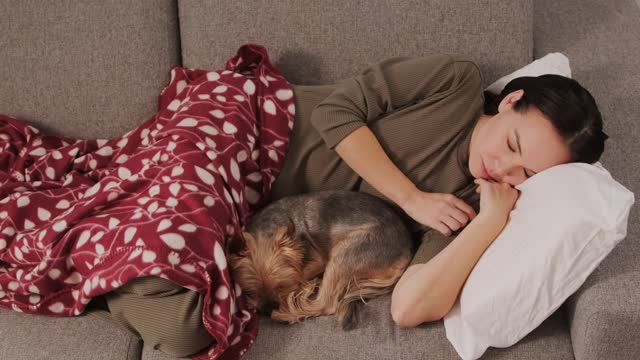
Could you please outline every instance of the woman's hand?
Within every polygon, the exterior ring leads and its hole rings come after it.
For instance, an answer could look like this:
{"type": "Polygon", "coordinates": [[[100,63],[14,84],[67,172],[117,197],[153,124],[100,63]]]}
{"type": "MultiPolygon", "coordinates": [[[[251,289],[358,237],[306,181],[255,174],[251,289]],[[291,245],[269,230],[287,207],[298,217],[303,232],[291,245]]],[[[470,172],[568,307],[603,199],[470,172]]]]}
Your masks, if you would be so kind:
{"type": "Polygon", "coordinates": [[[495,219],[501,219],[505,224],[508,219],[510,211],[512,210],[519,195],[519,191],[507,183],[500,183],[479,178],[478,178],[473,181],[479,185],[475,192],[480,193],[480,211],[479,216],[488,216],[495,219]]]}
{"type": "Polygon", "coordinates": [[[462,200],[451,194],[441,193],[434,193],[424,192],[416,189],[401,206],[406,213],[417,222],[430,227],[448,236],[462,227],[475,218],[476,214],[473,208],[462,200]]]}

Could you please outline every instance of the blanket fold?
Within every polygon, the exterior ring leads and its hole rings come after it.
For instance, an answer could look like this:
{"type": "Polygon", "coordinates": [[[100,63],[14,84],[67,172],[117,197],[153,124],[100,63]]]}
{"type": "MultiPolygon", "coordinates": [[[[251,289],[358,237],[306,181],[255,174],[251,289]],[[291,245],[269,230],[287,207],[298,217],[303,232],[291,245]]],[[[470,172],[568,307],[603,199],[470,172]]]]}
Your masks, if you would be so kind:
{"type": "Polygon", "coordinates": [[[265,47],[247,43],[217,72],[173,66],[170,81],[159,96],[157,114],[117,139],[80,140],[43,134],[35,128],[11,116],[0,114],[0,306],[22,312],[55,316],[75,316],[81,314],[92,298],[114,290],[135,277],[158,276],[204,294],[203,323],[217,342],[192,358],[197,359],[239,358],[255,340],[258,324],[257,315],[247,308],[240,289],[232,284],[224,252],[226,238],[240,231],[251,214],[263,205],[282,166],[289,142],[295,111],[293,93],[289,83],[271,63],[265,47]]]}

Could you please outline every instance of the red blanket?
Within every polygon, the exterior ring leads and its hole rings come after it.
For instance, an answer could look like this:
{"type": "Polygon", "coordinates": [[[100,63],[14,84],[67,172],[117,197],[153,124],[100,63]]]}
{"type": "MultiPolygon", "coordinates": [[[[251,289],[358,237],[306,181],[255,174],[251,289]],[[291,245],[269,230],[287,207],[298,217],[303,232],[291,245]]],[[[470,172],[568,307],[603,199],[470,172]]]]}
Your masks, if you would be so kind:
{"type": "Polygon", "coordinates": [[[192,358],[197,359],[239,358],[257,337],[258,320],[254,312],[248,311],[239,289],[233,287],[223,249],[226,237],[240,230],[249,216],[260,207],[282,165],[289,140],[295,110],[291,86],[270,62],[267,52],[261,45],[248,44],[239,48],[236,55],[227,61],[224,70],[207,72],[203,70],[172,67],[170,84],[160,93],[158,113],[122,137],[110,140],[81,140],[47,135],[13,117],[0,115],[0,306],[23,312],[59,316],[80,315],[91,299],[117,288],[134,278],[153,275],[169,279],[177,284],[204,294],[203,323],[217,342],[192,358]]]}

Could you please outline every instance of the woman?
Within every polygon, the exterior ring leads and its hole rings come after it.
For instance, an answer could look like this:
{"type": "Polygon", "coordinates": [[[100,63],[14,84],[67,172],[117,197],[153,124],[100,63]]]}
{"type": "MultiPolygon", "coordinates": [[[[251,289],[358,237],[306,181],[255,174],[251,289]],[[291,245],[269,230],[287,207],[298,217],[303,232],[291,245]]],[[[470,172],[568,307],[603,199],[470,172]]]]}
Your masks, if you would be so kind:
{"type": "Polygon", "coordinates": [[[370,67],[356,77],[330,87],[294,87],[298,114],[290,147],[282,172],[274,184],[273,193],[275,198],[295,193],[337,188],[349,188],[385,197],[403,210],[413,221],[414,229],[423,230],[434,229],[447,236],[460,229],[465,228],[443,251],[426,263],[410,266],[393,290],[391,316],[400,326],[412,326],[442,318],[452,307],[468,275],[481,255],[502,230],[519,194],[513,187],[539,172],[556,165],[571,162],[593,163],[601,157],[607,135],[602,132],[602,117],[591,94],[574,80],[556,75],[517,78],[508,83],[499,96],[484,91],[481,73],[473,62],[455,55],[438,54],[420,58],[392,58],[370,67]],[[481,194],[480,212],[476,217],[477,193],[481,194]]]}
{"type": "MultiPolygon", "coordinates": [[[[298,193],[335,189],[349,189],[371,193],[389,200],[406,214],[414,231],[421,232],[432,229],[448,236],[464,228],[452,243],[428,263],[410,266],[398,283],[392,296],[392,316],[400,326],[411,326],[440,318],[450,309],[468,274],[483,251],[499,234],[517,197],[517,191],[512,186],[549,167],[571,161],[595,162],[601,155],[606,136],[602,131],[601,116],[591,95],[573,80],[557,76],[514,79],[497,98],[483,91],[483,81],[478,67],[472,61],[456,55],[437,54],[420,58],[398,57],[385,60],[366,69],[359,75],[333,85],[311,86],[293,86],[296,103],[296,113],[291,140],[283,168],[273,185],[271,200],[298,193]]],[[[204,330],[200,318],[202,302],[200,294],[178,287],[163,279],[148,276],[131,282],[104,296],[113,316],[124,326],[139,333],[148,345],[177,356],[189,355],[208,345],[212,340],[204,330]],[[180,312],[180,317],[166,318],[178,308],[190,310],[180,312]]]]}

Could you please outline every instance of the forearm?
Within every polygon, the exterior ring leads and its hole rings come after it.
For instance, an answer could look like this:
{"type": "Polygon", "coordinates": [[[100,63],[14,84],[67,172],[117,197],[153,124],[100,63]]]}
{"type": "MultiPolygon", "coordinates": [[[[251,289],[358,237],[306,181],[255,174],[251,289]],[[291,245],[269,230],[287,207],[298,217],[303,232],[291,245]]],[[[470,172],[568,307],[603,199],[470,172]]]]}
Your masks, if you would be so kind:
{"type": "Polygon", "coordinates": [[[468,276],[480,257],[502,230],[507,221],[496,217],[484,216],[480,213],[474,220],[470,222],[456,238],[443,250],[425,264],[414,265],[408,269],[395,286],[392,296],[391,314],[395,322],[402,326],[411,327],[426,322],[439,320],[447,314],[453,306],[468,276]]]}
{"type": "Polygon", "coordinates": [[[414,183],[401,172],[388,156],[371,130],[366,126],[362,126],[351,133],[338,143],[335,150],[340,156],[353,170],[378,191],[392,201],[402,207],[407,198],[417,189],[414,183]]]}

